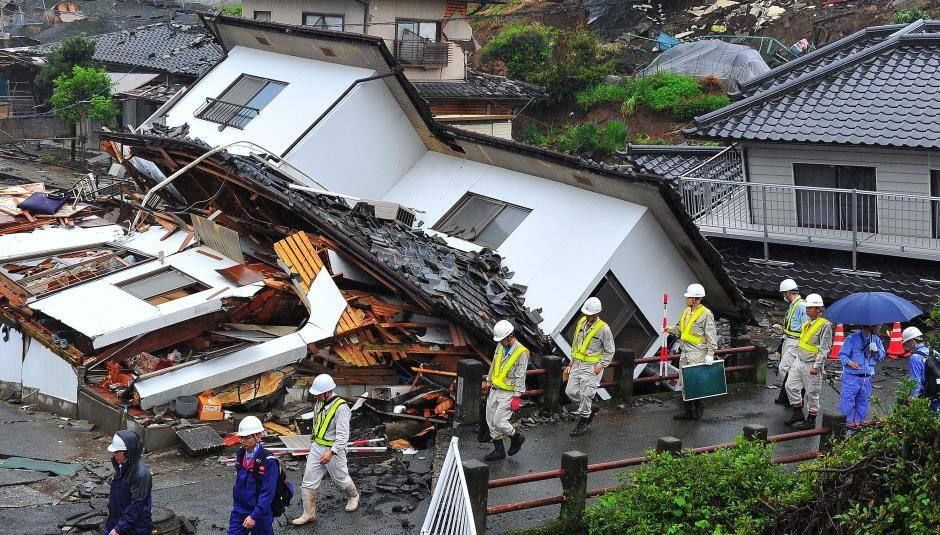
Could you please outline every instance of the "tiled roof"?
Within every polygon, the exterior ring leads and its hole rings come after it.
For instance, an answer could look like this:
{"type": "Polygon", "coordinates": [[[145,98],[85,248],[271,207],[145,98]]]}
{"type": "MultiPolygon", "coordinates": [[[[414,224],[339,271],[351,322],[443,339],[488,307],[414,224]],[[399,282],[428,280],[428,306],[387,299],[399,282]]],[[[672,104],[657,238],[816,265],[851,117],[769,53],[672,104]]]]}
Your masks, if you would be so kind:
{"type": "MultiPolygon", "coordinates": [[[[216,44],[204,27],[200,25],[185,25],[168,22],[87,37],[96,42],[94,59],[101,63],[134,67],[144,71],[156,71],[197,77],[217,63],[223,56],[222,48],[216,44]]],[[[36,52],[47,54],[57,47],[60,43],[51,43],[32,48],[36,52]]]]}
{"type": "Polygon", "coordinates": [[[836,268],[851,268],[851,252],[772,244],[770,250],[770,259],[776,261],[793,262],[793,266],[780,266],[751,262],[750,258],[763,258],[763,245],[759,242],[721,238],[709,238],[722,256],[724,265],[739,287],[746,292],[777,296],[780,281],[788,277],[797,281],[803,293],[819,293],[827,303],[856,292],[881,291],[895,293],[918,305],[924,312],[929,312],[937,302],[940,291],[940,282],[924,282],[929,281],[940,281],[940,263],[922,260],[863,254],[858,254],[858,270],[880,272],[880,277],[851,274],[833,270],[836,268]]]}
{"type": "Polygon", "coordinates": [[[683,145],[641,145],[629,144],[625,152],[618,152],[619,156],[638,166],[644,171],[660,175],[671,180],[674,180],[721,152],[726,147],[714,147],[683,145]]]}
{"type": "Polygon", "coordinates": [[[423,99],[483,99],[506,100],[525,100],[547,98],[547,94],[544,87],[500,76],[471,70],[466,72],[466,81],[414,81],[413,83],[423,99]]]}
{"type": "Polygon", "coordinates": [[[839,59],[822,59],[816,67],[791,78],[791,71],[779,71],[780,83],[764,80],[768,87],[724,108],[696,118],[694,127],[684,131],[689,137],[706,139],[819,143],[940,149],[940,92],[935,91],[940,77],[940,22],[923,22],[909,25],[874,44],[839,59]]]}

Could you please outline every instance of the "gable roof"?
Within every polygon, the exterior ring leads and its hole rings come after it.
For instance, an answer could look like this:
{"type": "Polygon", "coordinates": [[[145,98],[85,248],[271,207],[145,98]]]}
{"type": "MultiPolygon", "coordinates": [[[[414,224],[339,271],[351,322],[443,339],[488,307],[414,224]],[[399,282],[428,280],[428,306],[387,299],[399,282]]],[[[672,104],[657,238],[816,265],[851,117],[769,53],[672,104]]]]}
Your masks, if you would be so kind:
{"type": "Polygon", "coordinates": [[[531,99],[540,99],[549,97],[544,87],[513,79],[468,69],[465,81],[414,81],[413,83],[419,94],[426,99],[496,100],[510,100],[527,101],[531,99]]]}
{"type": "Polygon", "coordinates": [[[722,151],[727,147],[717,146],[670,145],[648,145],[628,144],[626,151],[619,152],[618,155],[648,172],[657,174],[669,179],[674,180],[691,170],[701,165],[722,151]]]}
{"type": "Polygon", "coordinates": [[[902,28],[888,27],[877,28],[868,33],[862,32],[811,53],[791,64],[774,70],[743,88],[744,99],[716,111],[696,118],[693,127],[683,131],[688,137],[732,141],[801,142],[925,149],[940,149],[940,94],[935,89],[940,76],[940,21],[918,21],[902,28]]]}

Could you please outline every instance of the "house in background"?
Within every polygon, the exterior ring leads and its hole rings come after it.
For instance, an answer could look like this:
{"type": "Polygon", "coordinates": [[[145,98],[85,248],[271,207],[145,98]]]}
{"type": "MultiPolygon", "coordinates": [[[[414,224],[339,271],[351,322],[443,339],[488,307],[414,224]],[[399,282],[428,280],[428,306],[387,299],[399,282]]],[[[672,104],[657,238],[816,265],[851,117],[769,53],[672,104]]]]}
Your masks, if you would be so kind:
{"type": "MultiPolygon", "coordinates": [[[[567,351],[568,330],[586,297],[599,294],[605,302],[605,319],[614,327],[618,347],[634,349],[640,355],[652,354],[662,318],[662,293],[679,296],[690,282],[701,281],[707,289],[709,306],[729,318],[748,318],[747,305],[722,268],[716,251],[703,240],[672,188],[659,176],[642,173],[622,173],[584,162],[574,157],[442,125],[436,122],[381,38],[220,16],[205,21],[225,49],[226,57],[174,103],[151,133],[176,132],[237,154],[250,154],[294,178],[303,187],[369,200],[408,226],[422,220],[432,232],[460,250],[495,249],[513,274],[512,282],[526,288],[526,305],[541,309],[541,328],[567,351]]],[[[679,317],[681,298],[670,300],[670,317],[679,317]]]]}
{"type": "MultiPolygon", "coordinates": [[[[868,28],[807,54],[741,85],[733,104],[698,118],[684,133],[690,139],[723,142],[726,148],[705,160],[685,147],[662,147],[656,159],[636,151],[628,157],[650,168],[669,164],[684,203],[702,232],[724,251],[736,280],[753,279],[753,265],[767,273],[774,269],[780,273],[753,284],[771,294],[783,274],[806,279],[813,290],[837,298],[850,288],[902,291],[915,285],[940,289],[940,273],[927,262],[918,262],[918,270],[902,269],[910,259],[940,261],[940,63],[940,21],[918,21],[911,24],[868,28]],[[919,281],[910,279],[917,270],[922,273],[919,281]],[[676,163],[683,159],[696,165],[676,163]]],[[[915,290],[906,295],[925,306],[932,306],[934,298],[925,299],[915,290]]]]}
{"type": "MultiPolygon", "coordinates": [[[[477,48],[468,19],[468,2],[463,0],[249,0],[243,3],[243,16],[252,19],[381,37],[429,107],[436,120],[481,133],[511,140],[512,117],[528,104],[547,97],[544,87],[472,70],[468,66],[468,56],[477,48]]],[[[478,6],[493,2],[472,2],[478,6]]]]}

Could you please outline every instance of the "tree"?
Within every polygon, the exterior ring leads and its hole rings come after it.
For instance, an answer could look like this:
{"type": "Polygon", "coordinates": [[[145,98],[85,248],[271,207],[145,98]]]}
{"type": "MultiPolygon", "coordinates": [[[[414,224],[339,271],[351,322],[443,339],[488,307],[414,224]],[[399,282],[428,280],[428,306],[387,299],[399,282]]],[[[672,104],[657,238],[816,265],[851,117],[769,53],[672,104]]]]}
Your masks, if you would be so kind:
{"type": "Polygon", "coordinates": [[[83,34],[66,39],[46,57],[46,63],[37,75],[34,82],[34,93],[44,102],[48,101],[52,96],[55,80],[63,74],[71,73],[74,66],[90,67],[94,65],[95,42],[85,38],[83,34]]]}
{"type": "Polygon", "coordinates": [[[87,121],[92,120],[108,124],[116,117],[118,110],[112,99],[112,81],[105,70],[93,67],[83,67],[75,65],[70,74],[61,74],[54,82],[54,90],[51,100],[54,115],[70,122],[74,125],[83,153],[87,142],[87,121]]]}

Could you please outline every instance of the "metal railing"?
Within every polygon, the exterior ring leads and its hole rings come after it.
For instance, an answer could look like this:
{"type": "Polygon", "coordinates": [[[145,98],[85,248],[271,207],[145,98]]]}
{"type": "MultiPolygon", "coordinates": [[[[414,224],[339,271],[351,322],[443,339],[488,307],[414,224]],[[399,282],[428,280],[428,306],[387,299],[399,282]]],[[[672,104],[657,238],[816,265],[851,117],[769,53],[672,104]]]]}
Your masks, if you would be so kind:
{"type": "Polygon", "coordinates": [[[416,39],[394,40],[395,57],[400,63],[408,65],[433,66],[444,66],[448,65],[450,43],[416,39]]]}
{"type": "Polygon", "coordinates": [[[686,175],[679,178],[679,187],[685,207],[704,234],[745,237],[766,242],[806,245],[849,250],[853,253],[853,270],[856,266],[855,257],[859,251],[886,254],[902,254],[927,258],[940,258],[940,197],[910,194],[746,182],[686,175]]]}
{"type": "Polygon", "coordinates": [[[681,193],[686,210],[695,218],[718,202],[733,194],[734,188],[730,187],[706,186],[699,182],[685,179],[719,179],[734,183],[746,183],[746,177],[743,157],[737,145],[733,144],[680,176],[677,185],[681,193]]]}
{"type": "Polygon", "coordinates": [[[259,114],[259,109],[224,101],[218,99],[207,97],[206,102],[197,110],[196,115],[197,118],[217,123],[225,126],[229,126],[242,129],[253,119],[259,114]]]}

